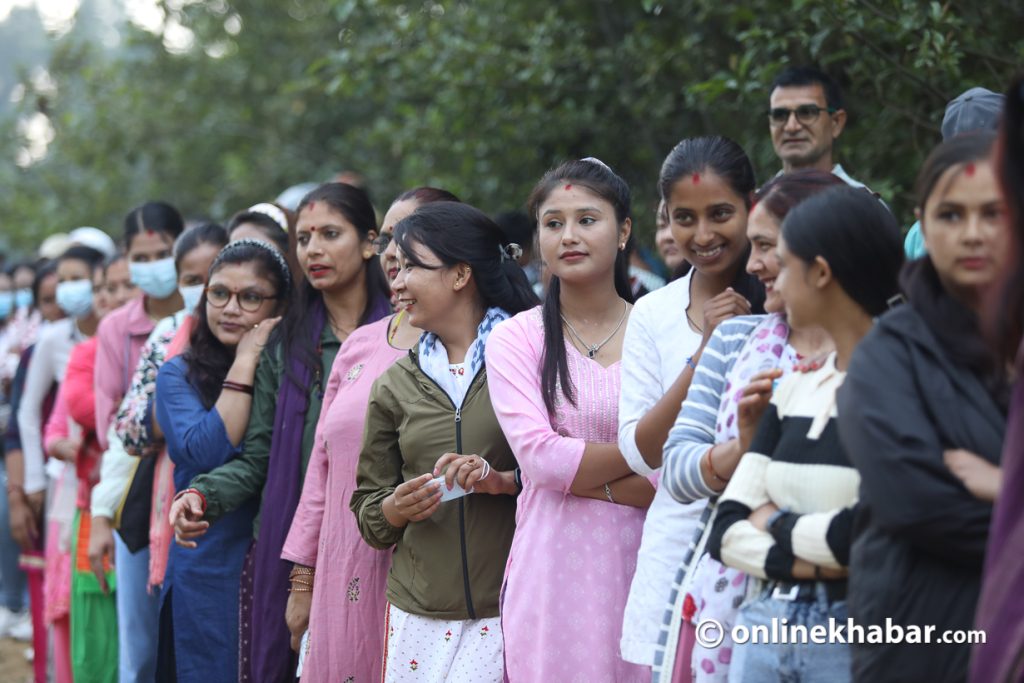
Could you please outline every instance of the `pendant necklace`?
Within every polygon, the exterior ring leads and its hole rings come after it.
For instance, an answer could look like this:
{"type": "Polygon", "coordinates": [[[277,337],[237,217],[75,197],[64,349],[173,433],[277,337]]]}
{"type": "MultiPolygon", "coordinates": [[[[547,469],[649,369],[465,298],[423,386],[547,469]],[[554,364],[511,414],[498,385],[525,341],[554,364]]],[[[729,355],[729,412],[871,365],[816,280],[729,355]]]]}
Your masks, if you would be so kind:
{"type": "Polygon", "coordinates": [[[601,348],[607,344],[617,333],[625,320],[628,309],[627,303],[623,300],[623,312],[617,324],[613,330],[604,340],[597,344],[591,345],[586,342],[578,333],[573,326],[563,314],[560,314],[562,320],[571,334],[579,344],[587,350],[587,357],[593,359],[601,348]]]}

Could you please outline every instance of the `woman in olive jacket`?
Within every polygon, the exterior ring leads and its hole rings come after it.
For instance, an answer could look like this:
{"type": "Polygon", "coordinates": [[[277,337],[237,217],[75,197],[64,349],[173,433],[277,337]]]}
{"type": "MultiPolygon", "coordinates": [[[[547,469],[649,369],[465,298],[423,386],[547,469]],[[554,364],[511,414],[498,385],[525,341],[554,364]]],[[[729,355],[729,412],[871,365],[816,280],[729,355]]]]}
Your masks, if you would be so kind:
{"type": "Polygon", "coordinates": [[[377,379],[371,392],[352,505],[362,537],[374,548],[396,547],[388,580],[384,680],[503,680],[503,648],[498,613],[500,588],[515,524],[516,462],[492,409],[483,361],[486,340],[493,327],[505,319],[536,304],[536,298],[516,260],[518,246],[507,244],[498,226],[478,210],[463,204],[443,202],[422,206],[395,227],[401,269],[392,286],[412,325],[426,331],[416,348],[377,379]],[[442,501],[442,493],[457,493],[460,487],[471,494],[442,501]]]}
{"type": "Polygon", "coordinates": [[[970,630],[974,622],[992,506],[1001,475],[999,462],[1005,426],[1008,385],[1005,371],[990,353],[979,330],[978,315],[986,288],[996,277],[1008,237],[1002,218],[1002,201],[989,159],[992,135],[957,137],[939,146],[926,161],[918,180],[918,210],[929,255],[907,265],[901,280],[908,302],[883,316],[853,354],[846,381],[838,393],[838,425],[842,444],[861,475],[860,511],[854,522],[848,601],[850,618],[866,630],[890,622],[904,630],[903,642],[852,643],[854,681],[966,681],[970,644],[939,643],[947,630],[970,630]]]}

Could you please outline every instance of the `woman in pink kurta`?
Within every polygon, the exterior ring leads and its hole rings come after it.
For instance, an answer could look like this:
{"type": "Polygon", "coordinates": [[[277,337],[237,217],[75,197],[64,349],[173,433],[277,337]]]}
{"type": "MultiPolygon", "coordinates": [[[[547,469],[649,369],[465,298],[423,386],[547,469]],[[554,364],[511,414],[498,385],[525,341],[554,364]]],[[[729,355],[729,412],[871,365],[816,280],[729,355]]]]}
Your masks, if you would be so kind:
{"type": "Polygon", "coordinates": [[[348,337],[332,368],[300,502],[282,553],[282,558],[296,564],[316,568],[309,625],[308,652],[302,668],[303,681],[380,681],[381,674],[386,581],[391,552],[373,549],[362,541],[354,517],[345,503],[352,497],[369,392],[375,380],[407,351],[388,344],[388,333],[393,315],[358,329],[348,337]]]}
{"type": "Polygon", "coordinates": [[[492,405],[521,468],[522,490],[517,501],[516,529],[506,569],[501,608],[507,679],[513,683],[540,681],[585,681],[589,683],[630,683],[651,680],[648,668],[624,662],[619,652],[624,610],[636,563],[645,515],[655,490],[649,481],[632,473],[616,444],[622,336],[631,306],[623,251],[630,232],[628,186],[603,163],[590,159],[566,163],[544,176],[530,200],[531,213],[538,219],[540,251],[553,276],[543,308],[531,309],[497,326],[486,345],[486,363],[492,405]],[[556,358],[555,370],[545,367],[545,357],[556,358]]]}

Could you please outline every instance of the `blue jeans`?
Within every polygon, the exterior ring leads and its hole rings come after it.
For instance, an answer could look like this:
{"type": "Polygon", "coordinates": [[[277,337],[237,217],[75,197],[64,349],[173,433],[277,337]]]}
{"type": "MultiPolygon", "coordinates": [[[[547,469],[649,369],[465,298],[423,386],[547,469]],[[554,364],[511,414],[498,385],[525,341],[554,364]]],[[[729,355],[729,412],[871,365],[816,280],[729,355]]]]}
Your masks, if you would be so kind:
{"type": "Polygon", "coordinates": [[[115,567],[117,584],[116,595],[118,619],[119,653],[119,683],[152,683],[155,679],[157,646],[159,623],[159,591],[148,592],[149,568],[150,553],[148,547],[132,554],[122,541],[119,535],[115,533],[115,567]]]}
{"type": "Polygon", "coordinates": [[[4,607],[13,612],[20,612],[26,606],[27,600],[26,594],[27,580],[25,574],[19,567],[18,560],[21,550],[11,534],[7,488],[7,476],[4,460],[0,455],[0,606],[4,607]]]}
{"type": "MultiPolygon", "coordinates": [[[[813,642],[765,643],[763,637],[757,644],[749,641],[734,646],[729,673],[729,683],[763,683],[774,681],[781,683],[840,683],[851,680],[851,666],[850,645],[843,643],[817,643],[813,642]]],[[[771,590],[765,590],[757,597],[741,606],[736,624],[752,630],[754,626],[766,626],[771,634],[774,617],[779,630],[792,626],[805,626],[809,630],[817,624],[828,628],[830,616],[844,626],[847,619],[846,601],[828,603],[823,586],[818,583],[814,601],[789,601],[771,597],[771,590]],[[782,625],[783,617],[788,621],[782,625]]]]}

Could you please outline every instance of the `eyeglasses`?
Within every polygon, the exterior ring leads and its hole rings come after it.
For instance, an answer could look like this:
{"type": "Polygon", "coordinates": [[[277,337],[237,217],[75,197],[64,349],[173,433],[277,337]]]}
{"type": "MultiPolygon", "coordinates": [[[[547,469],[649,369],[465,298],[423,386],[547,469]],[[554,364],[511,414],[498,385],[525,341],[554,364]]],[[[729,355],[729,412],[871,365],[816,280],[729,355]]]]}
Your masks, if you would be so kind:
{"type": "Polygon", "coordinates": [[[239,307],[246,312],[253,313],[259,310],[265,300],[274,300],[280,298],[276,296],[265,296],[254,290],[247,289],[236,292],[224,286],[212,286],[205,289],[207,303],[217,308],[223,308],[227,306],[233,297],[237,297],[239,307]]]}
{"type": "Polygon", "coordinates": [[[784,126],[789,120],[791,115],[795,114],[797,120],[800,124],[807,125],[816,121],[822,111],[826,111],[830,114],[836,113],[837,109],[832,107],[822,108],[814,104],[805,104],[792,109],[783,107],[773,108],[768,111],[768,115],[771,125],[776,126],[784,126]]]}
{"type": "Polygon", "coordinates": [[[383,254],[393,239],[393,235],[390,233],[382,233],[372,242],[375,252],[378,256],[383,254]]]}

